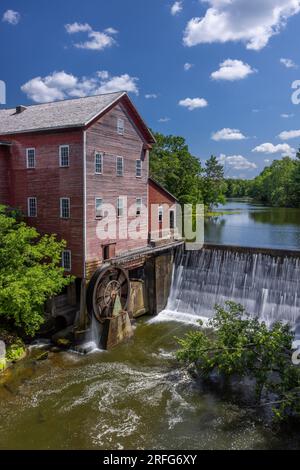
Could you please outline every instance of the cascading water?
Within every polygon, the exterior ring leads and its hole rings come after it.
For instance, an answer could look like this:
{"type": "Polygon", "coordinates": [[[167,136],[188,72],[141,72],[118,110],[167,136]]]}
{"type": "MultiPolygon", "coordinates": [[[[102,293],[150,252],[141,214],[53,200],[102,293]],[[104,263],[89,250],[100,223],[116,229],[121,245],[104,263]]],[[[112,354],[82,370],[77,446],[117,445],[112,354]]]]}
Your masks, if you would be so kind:
{"type": "Polygon", "coordinates": [[[298,293],[300,286],[300,258],[286,257],[277,257],[266,254],[219,249],[206,249],[196,252],[179,253],[175,261],[172,286],[167,307],[160,318],[194,323],[200,318],[209,319],[213,314],[214,306],[218,304],[222,305],[229,300],[242,304],[249,313],[254,315],[269,324],[279,320],[288,323],[296,327],[300,320],[300,297],[298,293]]]}

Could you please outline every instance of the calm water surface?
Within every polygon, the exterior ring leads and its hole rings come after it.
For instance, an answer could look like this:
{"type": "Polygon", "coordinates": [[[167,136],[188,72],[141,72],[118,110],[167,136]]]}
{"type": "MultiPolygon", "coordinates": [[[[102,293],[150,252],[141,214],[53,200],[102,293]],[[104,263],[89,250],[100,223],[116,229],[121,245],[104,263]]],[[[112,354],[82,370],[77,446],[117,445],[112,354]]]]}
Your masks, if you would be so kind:
{"type": "Polygon", "coordinates": [[[257,247],[264,247],[282,249],[300,250],[300,209],[282,208],[270,208],[243,200],[229,200],[226,204],[215,210],[220,213],[220,217],[212,217],[206,220],[205,225],[205,239],[207,243],[242,246],[257,247]],[[227,214],[222,214],[223,210],[227,214]]]}

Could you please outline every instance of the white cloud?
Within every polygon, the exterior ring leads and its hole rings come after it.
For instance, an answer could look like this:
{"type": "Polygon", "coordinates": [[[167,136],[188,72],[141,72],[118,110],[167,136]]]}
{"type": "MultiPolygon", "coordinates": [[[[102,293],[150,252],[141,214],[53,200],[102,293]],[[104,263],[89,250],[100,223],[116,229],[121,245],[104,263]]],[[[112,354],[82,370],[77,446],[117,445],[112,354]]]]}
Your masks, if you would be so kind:
{"type": "Polygon", "coordinates": [[[68,34],[87,33],[89,39],[83,42],[75,43],[75,47],[82,49],[95,50],[99,51],[112,46],[116,43],[114,36],[118,31],[110,27],[106,29],[102,32],[96,31],[87,23],[82,23],[74,22],[76,23],[66,24],[65,28],[68,34]]]}
{"type": "Polygon", "coordinates": [[[212,140],[217,141],[226,140],[224,141],[235,140],[243,140],[247,137],[243,135],[241,131],[237,129],[225,128],[223,129],[218,131],[212,134],[212,140]]]}
{"type": "Polygon", "coordinates": [[[300,130],[292,130],[290,131],[284,131],[280,133],[278,137],[282,140],[287,140],[296,138],[300,137],[300,130]]]}
{"type": "Polygon", "coordinates": [[[226,167],[228,167],[235,170],[252,170],[257,168],[257,165],[253,162],[251,162],[244,157],[240,155],[227,156],[223,154],[221,154],[218,160],[221,163],[226,167]]]}
{"type": "Polygon", "coordinates": [[[281,117],[286,119],[294,117],[294,114],[290,114],[284,113],[280,115],[282,116],[281,117]]]}
{"type": "Polygon", "coordinates": [[[149,93],[151,94],[145,94],[145,98],[148,99],[157,99],[158,97],[158,95],[154,93],[149,93]]]}
{"type": "Polygon", "coordinates": [[[264,163],[268,164],[269,162],[270,164],[270,159],[264,159],[264,163]]]}
{"type": "Polygon", "coordinates": [[[211,74],[211,78],[215,80],[225,80],[232,81],[244,79],[255,72],[255,69],[252,69],[250,65],[241,61],[242,60],[236,60],[228,59],[220,64],[220,68],[216,71],[211,74]]]}
{"type": "Polygon", "coordinates": [[[184,64],[184,70],[186,71],[188,71],[195,65],[188,62],[184,64]]]}
{"type": "Polygon", "coordinates": [[[184,34],[184,44],[189,47],[205,43],[225,43],[229,41],[241,41],[246,44],[247,49],[259,50],[266,46],[272,36],[279,33],[286,25],[288,18],[300,12],[300,0],[204,0],[209,6],[203,17],[196,17],[191,19],[187,25],[184,34]]]}
{"type": "Polygon", "coordinates": [[[198,108],[203,108],[207,106],[208,106],[208,102],[203,98],[188,98],[180,100],[178,104],[183,107],[185,107],[190,111],[192,111],[198,108]]]}
{"type": "Polygon", "coordinates": [[[175,1],[173,5],[171,7],[171,14],[174,16],[181,12],[183,8],[182,1],[175,1]]]}
{"type": "Polygon", "coordinates": [[[296,150],[286,143],[282,144],[274,145],[271,143],[264,143],[254,148],[252,151],[253,152],[268,154],[272,154],[281,153],[282,156],[289,156],[294,157],[296,153],[296,150]]]}
{"type": "Polygon", "coordinates": [[[62,71],[60,72],[55,72],[45,77],[36,77],[30,80],[20,88],[29,98],[35,102],[48,102],[67,98],[82,97],[86,96],[119,91],[126,91],[138,94],[138,90],[137,83],[138,79],[127,74],[116,76],[112,76],[106,71],[97,72],[93,77],[83,77],[79,78],[71,74],[62,71]]]}
{"type": "Polygon", "coordinates": [[[285,58],[281,58],[280,61],[281,64],[283,65],[287,68],[292,68],[297,69],[298,67],[298,65],[291,59],[285,58]]]}
{"type": "Polygon", "coordinates": [[[163,123],[169,122],[170,120],[170,118],[166,117],[162,118],[161,117],[158,121],[158,122],[163,123]]]}
{"type": "Polygon", "coordinates": [[[19,13],[19,12],[9,9],[4,12],[2,19],[3,22],[6,22],[12,25],[17,25],[19,22],[21,18],[21,16],[19,13]]]}

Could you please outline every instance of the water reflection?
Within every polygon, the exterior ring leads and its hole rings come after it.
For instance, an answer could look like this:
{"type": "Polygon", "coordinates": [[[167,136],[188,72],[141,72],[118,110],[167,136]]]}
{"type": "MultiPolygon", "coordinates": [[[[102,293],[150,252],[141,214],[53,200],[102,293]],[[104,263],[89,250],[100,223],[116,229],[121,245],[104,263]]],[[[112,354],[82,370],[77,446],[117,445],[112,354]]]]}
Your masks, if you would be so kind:
{"type": "Polygon", "coordinates": [[[205,239],[206,243],[233,245],[256,247],[266,247],[270,248],[300,250],[300,209],[270,208],[243,200],[229,200],[224,206],[220,206],[216,211],[221,215],[208,218],[205,222],[205,239]]]}

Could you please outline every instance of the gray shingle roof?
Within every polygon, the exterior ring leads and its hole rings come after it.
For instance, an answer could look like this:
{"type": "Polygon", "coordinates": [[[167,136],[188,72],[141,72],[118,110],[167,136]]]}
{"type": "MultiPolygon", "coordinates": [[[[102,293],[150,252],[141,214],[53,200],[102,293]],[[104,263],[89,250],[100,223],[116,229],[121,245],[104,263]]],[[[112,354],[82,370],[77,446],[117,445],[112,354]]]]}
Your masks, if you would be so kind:
{"type": "Polygon", "coordinates": [[[118,92],[113,93],[55,102],[37,105],[28,106],[25,111],[19,114],[16,113],[16,109],[4,109],[0,110],[0,135],[11,134],[52,129],[59,129],[69,127],[81,127],[89,123],[95,117],[111,105],[122,96],[126,94],[125,92],[118,92]]]}

